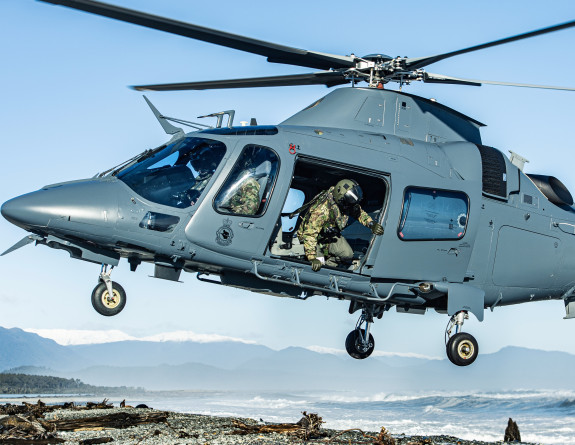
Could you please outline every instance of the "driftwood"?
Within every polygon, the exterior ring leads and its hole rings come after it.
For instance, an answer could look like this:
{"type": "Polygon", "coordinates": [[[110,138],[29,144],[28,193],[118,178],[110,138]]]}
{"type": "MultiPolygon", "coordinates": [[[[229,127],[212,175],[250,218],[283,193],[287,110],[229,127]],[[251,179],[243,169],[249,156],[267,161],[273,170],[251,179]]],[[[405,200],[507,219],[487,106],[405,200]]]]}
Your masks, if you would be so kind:
{"type": "MultiPolygon", "coordinates": [[[[369,439],[369,442],[354,442],[357,443],[362,443],[376,445],[396,445],[396,441],[386,429],[385,427],[382,427],[380,432],[377,437],[370,435],[366,433],[360,429],[355,428],[342,431],[331,438],[327,443],[332,443],[334,440],[348,432],[355,431],[359,432],[365,439],[369,439]]],[[[418,443],[414,443],[410,445],[421,445],[418,443]]]]}
{"type": "Polygon", "coordinates": [[[521,442],[521,438],[519,429],[515,421],[512,420],[512,418],[509,418],[507,427],[506,428],[504,436],[504,442],[521,442]]]}
{"type": "Polygon", "coordinates": [[[50,424],[43,419],[37,419],[33,416],[11,415],[0,420],[0,443],[5,444],[53,444],[65,442],[64,440],[56,437],[54,426],[50,424]]]}
{"type": "Polygon", "coordinates": [[[67,402],[61,405],[47,405],[39,399],[36,404],[24,402],[20,405],[13,405],[9,403],[0,406],[0,415],[31,415],[35,417],[44,417],[45,413],[60,409],[90,410],[93,409],[108,409],[113,408],[113,404],[108,403],[108,399],[105,399],[101,402],[97,403],[91,402],[87,402],[86,406],[78,406],[71,402],[67,402]]]}
{"type": "MultiPolygon", "coordinates": [[[[73,403],[66,403],[62,405],[47,405],[40,400],[35,404],[24,402],[20,405],[0,405],[0,415],[9,415],[0,420],[0,444],[4,445],[33,444],[38,445],[63,443],[64,439],[56,437],[56,431],[99,430],[114,428],[125,428],[146,423],[159,422],[166,422],[168,413],[150,413],[140,414],[118,413],[103,416],[78,419],[46,421],[43,417],[45,413],[64,408],[78,410],[107,409],[113,408],[113,404],[108,403],[108,398],[99,403],[89,402],[84,406],[77,406],[73,403]]],[[[89,439],[82,441],[83,445],[106,443],[112,441],[110,437],[89,439]]]]}
{"type": "Polygon", "coordinates": [[[108,399],[104,399],[102,402],[96,403],[91,402],[87,402],[85,409],[109,409],[113,408],[113,404],[112,403],[108,403],[108,399]]]}
{"type": "Polygon", "coordinates": [[[44,413],[52,411],[60,407],[53,406],[49,406],[40,400],[36,404],[32,404],[24,402],[20,405],[14,405],[10,404],[0,405],[0,414],[7,415],[32,415],[35,417],[43,417],[44,413]]]}
{"type": "Polygon", "coordinates": [[[93,430],[97,430],[115,428],[119,429],[147,423],[153,423],[166,422],[168,415],[164,412],[136,414],[121,412],[102,416],[64,420],[56,420],[51,422],[57,430],[62,431],[93,430]]]}
{"type": "Polygon", "coordinates": [[[301,439],[306,440],[324,436],[320,432],[321,424],[325,422],[316,414],[312,413],[308,414],[304,410],[302,419],[296,423],[267,424],[261,425],[248,425],[240,421],[236,420],[233,421],[234,426],[240,428],[230,433],[242,435],[250,434],[273,433],[277,433],[291,435],[301,439]]]}
{"type": "Polygon", "coordinates": [[[108,443],[113,442],[114,439],[110,437],[104,437],[102,438],[98,438],[81,440],[78,445],[94,445],[108,443]]]}
{"type": "Polygon", "coordinates": [[[23,439],[5,438],[1,438],[0,440],[3,445],[46,445],[57,444],[65,442],[66,440],[54,437],[47,439],[23,439]]]}

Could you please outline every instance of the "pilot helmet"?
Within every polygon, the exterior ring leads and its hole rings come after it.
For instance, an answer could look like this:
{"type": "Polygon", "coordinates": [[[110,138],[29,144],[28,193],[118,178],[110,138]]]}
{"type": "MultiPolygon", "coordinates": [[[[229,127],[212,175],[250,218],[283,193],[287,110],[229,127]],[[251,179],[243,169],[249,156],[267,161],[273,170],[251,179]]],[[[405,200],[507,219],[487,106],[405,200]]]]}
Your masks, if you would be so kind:
{"type": "Polygon", "coordinates": [[[358,183],[354,180],[350,179],[342,179],[335,185],[333,194],[335,202],[339,207],[343,208],[347,208],[352,207],[360,203],[363,198],[363,193],[361,188],[358,183]]]}
{"type": "Polygon", "coordinates": [[[214,171],[217,166],[218,162],[216,157],[217,155],[208,144],[203,144],[194,148],[191,154],[190,159],[193,168],[197,171],[214,171]]]}

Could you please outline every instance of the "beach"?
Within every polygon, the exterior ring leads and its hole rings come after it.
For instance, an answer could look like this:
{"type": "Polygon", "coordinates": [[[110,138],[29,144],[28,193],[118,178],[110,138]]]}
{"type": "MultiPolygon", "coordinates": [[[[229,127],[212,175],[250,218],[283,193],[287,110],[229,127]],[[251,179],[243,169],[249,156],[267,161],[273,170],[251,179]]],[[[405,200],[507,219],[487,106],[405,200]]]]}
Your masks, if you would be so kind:
{"type": "MultiPolygon", "coordinates": [[[[503,437],[503,430],[501,436],[501,441],[493,442],[466,440],[451,436],[409,436],[401,434],[389,434],[384,431],[342,430],[323,428],[308,429],[309,437],[306,436],[305,426],[283,423],[284,433],[269,431],[279,428],[277,423],[265,422],[260,419],[253,419],[230,416],[217,416],[193,414],[143,408],[110,406],[103,408],[86,409],[83,405],[67,408],[51,407],[39,416],[43,424],[54,425],[56,430],[45,434],[48,440],[43,442],[10,442],[4,436],[0,436],[1,443],[60,443],[72,445],[82,444],[111,443],[119,445],[218,444],[342,444],[421,445],[425,444],[448,445],[474,445],[501,444],[503,437]],[[131,426],[127,426],[135,419],[139,419],[142,423],[131,426]],[[126,421],[117,423],[118,416],[123,417],[126,421]],[[53,442],[49,441],[49,437],[53,438],[53,442]]],[[[28,404],[29,411],[34,413],[34,404],[28,404]]],[[[9,416],[3,414],[0,424],[9,416]]],[[[5,434],[7,430],[4,426],[0,433],[5,434]]],[[[27,414],[20,413],[21,418],[27,418],[27,414]]]]}

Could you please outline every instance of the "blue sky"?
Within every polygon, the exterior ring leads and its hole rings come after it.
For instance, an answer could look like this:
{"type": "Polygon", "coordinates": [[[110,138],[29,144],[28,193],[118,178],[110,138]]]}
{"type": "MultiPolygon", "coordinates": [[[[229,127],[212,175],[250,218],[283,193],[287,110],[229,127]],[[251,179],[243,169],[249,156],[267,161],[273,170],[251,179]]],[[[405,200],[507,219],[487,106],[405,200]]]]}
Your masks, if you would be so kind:
{"type": "MultiPolygon", "coordinates": [[[[1,0],[0,5],[0,101],[0,153],[0,202],[51,183],[89,177],[167,139],[140,95],[126,85],[304,73],[306,69],[268,63],[261,57],[30,0],[1,0]]],[[[65,252],[29,246],[0,259],[0,325],[8,328],[121,330],[137,337],[179,330],[243,338],[277,348],[295,345],[340,348],[357,319],[347,313],[347,303],[315,297],[305,302],[274,298],[197,282],[192,274],[184,274],[182,284],[152,279],[149,265],[132,274],[124,262],[112,275],[129,292],[126,310],[116,317],[104,318],[91,309],[90,295],[100,270],[97,265],[69,259],[65,252]]],[[[417,57],[442,53],[575,19],[575,3],[571,0],[547,2],[503,1],[430,1],[356,3],[329,1],[275,3],[267,1],[198,3],[180,0],[114,0],[115,4],[285,45],[338,54],[383,54],[417,57]]],[[[490,86],[411,85],[406,92],[431,97],[488,125],[483,131],[483,142],[506,152],[511,149],[530,160],[525,171],[557,176],[574,192],[575,143],[573,137],[575,93],[490,86]]],[[[427,67],[429,71],[458,77],[575,87],[575,28],[457,57],[427,67]]],[[[256,117],[261,124],[276,124],[330,91],[323,86],[192,92],[151,93],[147,95],[164,114],[187,119],[217,111],[235,109],[237,121],[256,117]]],[[[565,321],[563,303],[554,301],[503,308],[487,313],[483,323],[472,320],[464,327],[478,338],[482,352],[493,352],[508,344],[574,352],[575,320],[565,321]]],[[[415,353],[444,357],[443,332],[448,317],[433,313],[423,316],[388,313],[373,326],[377,350],[415,353]]],[[[0,223],[0,251],[24,237],[24,232],[2,219],[0,223]]]]}

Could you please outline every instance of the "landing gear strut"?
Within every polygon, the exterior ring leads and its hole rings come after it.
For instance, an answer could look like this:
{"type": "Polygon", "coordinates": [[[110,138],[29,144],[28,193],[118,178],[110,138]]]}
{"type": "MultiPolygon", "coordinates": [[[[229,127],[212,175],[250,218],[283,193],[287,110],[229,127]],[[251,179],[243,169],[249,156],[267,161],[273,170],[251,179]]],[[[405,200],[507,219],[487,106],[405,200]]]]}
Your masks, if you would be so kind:
{"type": "Polygon", "coordinates": [[[371,333],[369,332],[371,323],[373,323],[373,315],[364,308],[360,317],[354,330],[350,332],[345,341],[345,346],[347,351],[350,356],[356,359],[364,359],[370,356],[374,349],[374,339],[371,333]],[[361,326],[365,324],[365,328],[361,326]]]}
{"type": "Polygon", "coordinates": [[[99,278],[99,282],[92,292],[92,304],[95,310],[102,315],[107,316],[112,316],[116,315],[122,311],[126,303],[126,294],[122,286],[117,283],[112,281],[110,277],[113,267],[113,265],[108,272],[107,267],[108,266],[103,264],[99,278]]]}
{"type": "Polygon", "coordinates": [[[464,320],[469,318],[467,311],[460,311],[452,316],[447,326],[445,334],[446,346],[446,351],[448,359],[454,364],[458,366],[467,366],[471,364],[476,360],[479,350],[477,341],[471,334],[460,332],[464,323],[464,320]],[[455,334],[452,335],[453,329],[455,329],[455,334]]]}

